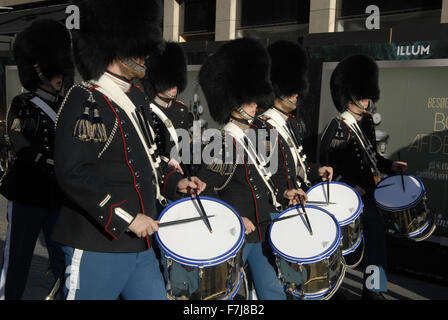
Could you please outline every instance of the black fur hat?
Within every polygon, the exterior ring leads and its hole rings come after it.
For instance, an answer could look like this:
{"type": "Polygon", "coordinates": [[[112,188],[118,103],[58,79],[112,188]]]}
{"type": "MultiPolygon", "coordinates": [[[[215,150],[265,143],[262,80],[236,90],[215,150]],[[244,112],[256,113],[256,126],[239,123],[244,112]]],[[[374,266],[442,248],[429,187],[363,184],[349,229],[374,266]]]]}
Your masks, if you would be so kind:
{"type": "Polygon", "coordinates": [[[378,67],[375,60],[371,57],[366,55],[353,55],[341,61],[334,70],[331,77],[330,86],[332,98],[336,108],[339,112],[343,112],[346,108],[348,102],[352,100],[352,98],[359,100],[364,99],[371,99],[374,103],[379,99],[380,91],[378,81],[378,67]]]}
{"type": "Polygon", "coordinates": [[[162,9],[160,0],[72,0],[71,4],[76,5],[80,11],[80,28],[72,30],[75,62],[82,77],[86,80],[97,79],[106,71],[109,64],[117,58],[126,58],[151,56],[159,53],[163,46],[161,25],[162,9]]]}
{"type": "Polygon", "coordinates": [[[244,103],[255,102],[260,105],[272,105],[274,97],[272,86],[270,80],[270,59],[267,51],[259,41],[249,38],[240,38],[242,39],[233,40],[223,45],[212,55],[207,58],[202,67],[199,74],[199,82],[205,95],[212,118],[218,123],[223,124],[227,122],[231,112],[236,109],[244,103]]]}
{"type": "Polygon", "coordinates": [[[38,19],[27,28],[18,34],[15,40],[13,48],[15,61],[18,67],[19,75],[22,86],[29,91],[35,91],[39,86],[42,81],[39,77],[36,68],[37,65],[44,77],[50,80],[54,76],[60,74],[67,76],[73,75],[74,68],[71,56],[71,41],[70,34],[64,25],[56,21],[48,19],[38,19]]]}
{"type": "Polygon", "coordinates": [[[267,47],[271,58],[271,79],[274,91],[276,97],[287,96],[297,93],[301,96],[307,95],[309,85],[307,76],[308,66],[308,60],[306,51],[297,43],[286,40],[280,40],[267,47]]]}
{"type": "Polygon", "coordinates": [[[182,48],[178,43],[173,42],[169,42],[165,44],[165,49],[162,54],[153,56],[149,59],[148,59],[146,64],[148,68],[145,77],[142,81],[145,91],[153,92],[153,90],[157,93],[165,91],[176,86],[177,86],[179,94],[185,89],[187,82],[187,62],[185,54],[182,48]]]}

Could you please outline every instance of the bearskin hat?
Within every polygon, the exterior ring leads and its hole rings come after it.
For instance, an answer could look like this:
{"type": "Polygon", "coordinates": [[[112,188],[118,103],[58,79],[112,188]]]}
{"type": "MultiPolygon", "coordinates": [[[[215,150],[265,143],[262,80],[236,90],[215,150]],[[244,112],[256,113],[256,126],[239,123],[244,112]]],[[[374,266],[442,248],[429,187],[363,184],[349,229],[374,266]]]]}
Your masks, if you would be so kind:
{"type": "Polygon", "coordinates": [[[158,54],[163,47],[161,24],[162,8],[160,0],[72,0],[70,4],[78,6],[80,13],[80,29],[73,29],[73,42],[75,63],[82,77],[86,80],[97,79],[106,71],[109,64],[114,60],[118,58],[144,57],[158,54]]]}
{"type": "Polygon", "coordinates": [[[339,112],[343,112],[346,108],[348,102],[352,100],[352,98],[359,100],[364,99],[371,99],[374,103],[379,99],[380,91],[378,81],[378,67],[375,60],[371,57],[366,55],[353,55],[342,60],[333,71],[330,82],[331,95],[336,108],[339,112]]]}
{"type": "Polygon", "coordinates": [[[274,91],[276,97],[287,96],[297,93],[301,96],[307,95],[309,85],[307,76],[308,66],[308,60],[306,51],[297,43],[286,40],[280,40],[267,47],[271,58],[271,79],[274,91]]]}
{"type": "Polygon", "coordinates": [[[199,82],[206,98],[212,118],[218,123],[223,124],[227,122],[231,112],[242,104],[247,103],[255,102],[260,105],[272,105],[274,97],[273,91],[270,79],[270,60],[268,52],[257,40],[249,38],[240,38],[242,39],[233,40],[219,47],[216,53],[208,57],[201,68],[199,75],[199,82]]]}
{"type": "Polygon", "coordinates": [[[71,39],[70,34],[64,25],[56,21],[48,19],[38,19],[27,28],[18,34],[14,43],[13,50],[15,61],[18,67],[19,76],[22,86],[29,91],[35,91],[39,86],[42,81],[39,77],[36,69],[37,65],[45,78],[49,80],[54,76],[60,74],[67,76],[73,75],[74,68],[71,56],[71,39]]]}
{"type": "Polygon", "coordinates": [[[179,94],[185,89],[187,82],[187,60],[184,52],[182,48],[178,43],[173,42],[169,42],[165,44],[165,49],[162,54],[152,56],[146,63],[147,67],[146,77],[142,81],[145,91],[157,93],[165,91],[176,86],[177,86],[179,94]]]}

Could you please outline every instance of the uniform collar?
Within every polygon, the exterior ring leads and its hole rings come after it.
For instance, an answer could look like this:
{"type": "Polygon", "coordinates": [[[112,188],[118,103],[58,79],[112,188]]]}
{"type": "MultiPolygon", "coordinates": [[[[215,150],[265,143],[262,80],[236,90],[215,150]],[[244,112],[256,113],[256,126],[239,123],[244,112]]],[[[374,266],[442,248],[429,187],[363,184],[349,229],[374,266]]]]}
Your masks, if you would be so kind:
{"type": "Polygon", "coordinates": [[[289,117],[289,113],[286,112],[274,106],[273,105],[272,110],[273,110],[283,118],[283,120],[287,121],[289,117]]]}
{"type": "Polygon", "coordinates": [[[35,92],[34,93],[40,98],[49,102],[53,102],[51,103],[57,102],[59,95],[56,93],[51,93],[41,88],[37,88],[35,92]]]}
{"type": "Polygon", "coordinates": [[[166,109],[170,107],[173,101],[167,102],[163,100],[157,95],[156,95],[153,102],[158,106],[164,109],[166,109]]]}
{"type": "Polygon", "coordinates": [[[128,93],[129,93],[130,90],[132,86],[132,84],[130,81],[123,77],[115,74],[108,71],[107,70],[104,74],[104,76],[108,77],[110,79],[121,88],[123,92],[128,93]]]}

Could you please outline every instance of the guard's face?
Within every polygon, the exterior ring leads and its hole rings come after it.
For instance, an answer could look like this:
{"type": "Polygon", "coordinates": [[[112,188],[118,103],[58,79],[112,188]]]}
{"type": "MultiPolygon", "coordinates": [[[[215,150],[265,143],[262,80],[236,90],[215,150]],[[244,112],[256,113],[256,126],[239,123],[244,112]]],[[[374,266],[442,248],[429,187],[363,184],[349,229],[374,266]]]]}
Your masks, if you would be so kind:
{"type": "Polygon", "coordinates": [[[359,100],[360,104],[363,106],[364,110],[367,110],[368,106],[369,108],[370,99],[361,99],[363,100],[359,100]]]}
{"type": "Polygon", "coordinates": [[[162,96],[166,98],[170,98],[172,99],[176,97],[178,93],[178,89],[176,85],[175,87],[168,89],[161,93],[162,96]]]}
{"type": "Polygon", "coordinates": [[[293,104],[297,104],[298,100],[298,94],[294,94],[292,95],[287,97],[287,99],[293,103],[293,104]]]}
{"type": "Polygon", "coordinates": [[[50,82],[55,91],[60,91],[62,89],[63,83],[63,75],[61,74],[53,76],[50,80],[50,82]]]}
{"type": "Polygon", "coordinates": [[[253,102],[254,103],[249,103],[241,105],[242,109],[251,116],[254,117],[255,117],[257,108],[257,103],[253,102]]]}

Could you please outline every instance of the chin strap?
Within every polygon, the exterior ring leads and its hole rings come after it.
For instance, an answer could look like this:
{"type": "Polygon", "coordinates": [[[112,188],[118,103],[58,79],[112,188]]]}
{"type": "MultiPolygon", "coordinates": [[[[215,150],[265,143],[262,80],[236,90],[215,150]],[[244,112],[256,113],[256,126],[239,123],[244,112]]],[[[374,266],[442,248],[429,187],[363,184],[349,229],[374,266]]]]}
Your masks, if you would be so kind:
{"type": "Polygon", "coordinates": [[[243,119],[248,121],[249,123],[253,121],[255,117],[252,116],[245,111],[243,111],[245,110],[241,107],[238,108],[234,110],[236,111],[240,114],[243,119]]]}
{"type": "Polygon", "coordinates": [[[121,62],[137,72],[142,73],[146,73],[147,68],[145,65],[141,65],[135,62],[133,59],[129,58],[120,58],[120,60],[121,62]]]}
{"type": "Polygon", "coordinates": [[[369,104],[367,108],[365,110],[363,106],[359,101],[359,100],[353,97],[351,97],[352,102],[354,103],[355,107],[361,111],[361,113],[357,113],[350,111],[352,113],[359,116],[362,116],[371,109],[372,104],[372,100],[369,99],[369,104]]]}
{"type": "Polygon", "coordinates": [[[297,104],[294,103],[285,96],[281,96],[280,98],[281,100],[289,105],[295,109],[297,108],[297,104]]]}
{"type": "MultiPolygon", "coordinates": [[[[36,72],[39,78],[42,82],[43,84],[48,86],[48,87],[53,89],[56,94],[59,94],[63,89],[63,85],[62,85],[60,90],[58,90],[55,88],[54,87],[49,79],[45,76],[41,70],[39,65],[34,65],[36,72]]],[[[62,80],[63,83],[64,79],[64,77],[62,80]]]]}

